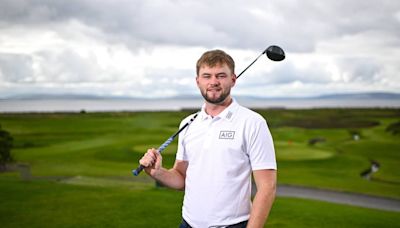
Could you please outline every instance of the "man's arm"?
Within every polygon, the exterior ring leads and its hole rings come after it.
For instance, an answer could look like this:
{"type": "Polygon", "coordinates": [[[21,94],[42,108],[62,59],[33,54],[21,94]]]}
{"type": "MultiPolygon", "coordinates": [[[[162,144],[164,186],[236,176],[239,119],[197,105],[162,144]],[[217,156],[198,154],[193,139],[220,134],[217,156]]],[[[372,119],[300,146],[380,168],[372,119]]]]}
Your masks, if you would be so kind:
{"type": "Polygon", "coordinates": [[[268,170],[259,170],[253,171],[254,178],[257,188],[257,192],[254,198],[249,221],[247,227],[255,228],[259,228],[263,227],[267,219],[273,203],[275,198],[276,188],[276,178],[277,180],[276,170],[268,170]]]}
{"type": "Polygon", "coordinates": [[[149,149],[139,162],[142,165],[146,167],[145,172],[154,179],[166,186],[175,189],[180,190],[184,190],[185,186],[186,171],[188,166],[188,162],[186,161],[176,160],[173,168],[168,170],[162,167],[162,156],[158,151],[154,149],[149,149]]]}

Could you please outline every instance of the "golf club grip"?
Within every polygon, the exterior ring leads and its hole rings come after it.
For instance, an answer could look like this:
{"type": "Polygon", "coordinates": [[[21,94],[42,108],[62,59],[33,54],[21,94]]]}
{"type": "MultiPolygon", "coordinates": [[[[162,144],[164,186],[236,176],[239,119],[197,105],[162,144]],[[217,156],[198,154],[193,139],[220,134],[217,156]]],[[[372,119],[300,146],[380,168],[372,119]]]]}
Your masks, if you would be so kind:
{"type": "MultiPolygon", "coordinates": [[[[166,140],[158,149],[158,152],[161,153],[174,139],[174,137],[172,136],[166,140]]],[[[138,165],[140,166],[136,169],[134,170],[132,170],[132,172],[134,176],[138,176],[143,169],[146,168],[142,165],[138,165]]]]}
{"type": "Polygon", "coordinates": [[[165,150],[165,149],[174,139],[174,137],[172,136],[164,142],[158,149],[159,154],[160,153],[164,150],[165,150]]]}
{"type": "Polygon", "coordinates": [[[139,165],[139,167],[134,170],[132,170],[132,172],[134,176],[138,176],[140,173],[145,167],[143,165],[139,165]]]}

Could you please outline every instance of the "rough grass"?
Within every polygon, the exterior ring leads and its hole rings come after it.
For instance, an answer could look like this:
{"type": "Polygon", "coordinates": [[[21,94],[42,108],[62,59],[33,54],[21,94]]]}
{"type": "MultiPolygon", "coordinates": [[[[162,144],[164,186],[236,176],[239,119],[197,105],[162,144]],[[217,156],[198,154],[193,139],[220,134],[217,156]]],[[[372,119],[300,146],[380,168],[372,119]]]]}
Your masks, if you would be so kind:
{"type": "Polygon", "coordinates": [[[182,199],[182,193],[165,190],[157,190],[152,187],[148,187],[141,189],[134,188],[116,183],[113,185],[104,186],[63,184],[58,182],[40,181],[23,182],[19,181],[2,179],[0,183],[1,189],[0,201],[3,203],[0,209],[0,220],[3,227],[123,227],[176,227],[180,220],[180,206],[182,199]]]}
{"type": "MultiPolygon", "coordinates": [[[[178,227],[181,218],[180,213],[183,193],[165,189],[156,189],[151,186],[138,188],[117,183],[104,185],[82,184],[66,184],[62,182],[58,182],[43,180],[36,180],[28,182],[22,182],[8,175],[0,177],[0,200],[3,204],[0,208],[0,219],[2,226],[10,228],[17,227],[113,227],[178,227]]],[[[266,227],[394,227],[398,227],[400,220],[399,213],[389,212],[327,203],[318,201],[289,198],[277,198],[272,210],[266,227]]],[[[90,184],[94,180],[88,180],[90,184]]]]}
{"type": "Polygon", "coordinates": [[[277,198],[270,214],[270,218],[266,227],[294,227],[298,228],[321,227],[327,228],[348,227],[372,227],[398,227],[399,221],[400,223],[399,213],[391,212],[385,212],[377,210],[334,204],[324,202],[309,200],[290,198],[283,197],[285,198],[277,198]]]}

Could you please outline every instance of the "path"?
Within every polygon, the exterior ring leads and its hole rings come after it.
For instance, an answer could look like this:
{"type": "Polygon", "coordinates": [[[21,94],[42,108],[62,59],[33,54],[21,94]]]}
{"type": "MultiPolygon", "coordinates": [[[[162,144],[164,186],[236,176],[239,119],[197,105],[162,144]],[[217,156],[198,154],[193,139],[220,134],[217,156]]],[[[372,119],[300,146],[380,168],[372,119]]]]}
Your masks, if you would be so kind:
{"type": "Polygon", "coordinates": [[[341,192],[329,190],[325,190],[313,188],[296,186],[284,185],[279,185],[277,189],[277,196],[292,197],[317,200],[350,205],[363,207],[384,210],[391,211],[400,212],[400,200],[361,194],[341,192]]]}
{"type": "MultiPolygon", "coordinates": [[[[297,186],[287,185],[278,185],[277,190],[277,196],[284,197],[291,197],[317,200],[341,204],[345,204],[350,205],[383,210],[390,211],[400,212],[400,200],[396,199],[368,195],[356,193],[341,192],[337,191],[314,188],[297,186]]],[[[29,165],[21,164],[13,168],[18,171],[19,169],[22,180],[30,180],[33,178],[31,174],[29,165]]],[[[252,192],[253,197],[257,189],[253,181],[252,192]]],[[[56,180],[60,181],[60,178],[56,178],[56,180]]],[[[77,179],[82,179],[82,176],[77,179]]],[[[110,182],[107,177],[108,182],[110,182]]]]}

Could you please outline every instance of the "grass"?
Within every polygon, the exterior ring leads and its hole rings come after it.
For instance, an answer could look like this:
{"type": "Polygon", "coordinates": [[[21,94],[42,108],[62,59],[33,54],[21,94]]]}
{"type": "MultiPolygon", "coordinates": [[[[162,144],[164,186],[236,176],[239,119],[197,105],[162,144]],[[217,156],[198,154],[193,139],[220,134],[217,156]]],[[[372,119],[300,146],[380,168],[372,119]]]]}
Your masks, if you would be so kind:
{"type": "Polygon", "coordinates": [[[270,214],[270,219],[268,220],[267,227],[294,227],[298,228],[321,227],[327,228],[348,227],[372,227],[398,227],[399,221],[399,213],[391,212],[385,212],[377,210],[340,205],[317,201],[299,199],[282,197],[277,199],[270,214]]]}
{"type": "MultiPolygon", "coordinates": [[[[146,227],[176,227],[180,219],[180,210],[183,193],[164,189],[155,189],[153,181],[146,176],[132,177],[131,169],[136,168],[138,160],[148,147],[157,147],[176,131],[180,121],[191,112],[145,112],[143,113],[97,113],[75,114],[68,113],[0,114],[0,123],[3,129],[9,131],[14,138],[14,148],[12,152],[18,162],[30,165],[34,179],[27,182],[21,181],[17,173],[0,173],[0,221],[3,227],[46,227],[146,227]]],[[[278,183],[298,185],[375,195],[400,199],[400,146],[399,135],[387,130],[391,126],[397,126],[400,116],[400,109],[317,109],[313,110],[258,110],[267,120],[274,138],[278,165],[278,183]],[[361,178],[360,173],[370,166],[370,160],[378,161],[381,167],[370,182],[361,178]],[[325,139],[313,145],[308,144],[310,140],[317,138],[325,139]],[[359,134],[360,140],[355,141],[351,136],[355,133],[359,134]]],[[[288,198],[278,198],[271,213],[268,223],[269,227],[393,227],[399,224],[398,213],[394,213],[307,200],[288,198]]],[[[163,162],[166,167],[171,167],[175,159],[176,141],[163,152],[163,162]]]]}
{"type": "Polygon", "coordinates": [[[149,224],[153,227],[175,227],[180,219],[180,203],[182,199],[182,193],[165,190],[157,190],[149,186],[141,189],[134,188],[116,183],[112,186],[102,187],[87,184],[81,185],[67,184],[45,181],[22,182],[13,180],[2,180],[1,185],[1,194],[0,198],[2,205],[0,212],[2,227],[144,227],[149,224]]]}
{"type": "MultiPolygon", "coordinates": [[[[39,180],[28,182],[23,182],[10,177],[3,176],[0,183],[1,191],[0,199],[2,203],[0,210],[0,219],[3,227],[108,227],[177,227],[181,219],[180,214],[183,193],[165,189],[157,189],[151,186],[143,187],[139,189],[131,186],[115,184],[105,186],[66,184],[62,182],[39,180]]],[[[398,227],[399,221],[398,213],[375,210],[302,199],[288,198],[277,198],[266,227],[398,227]]]]}

